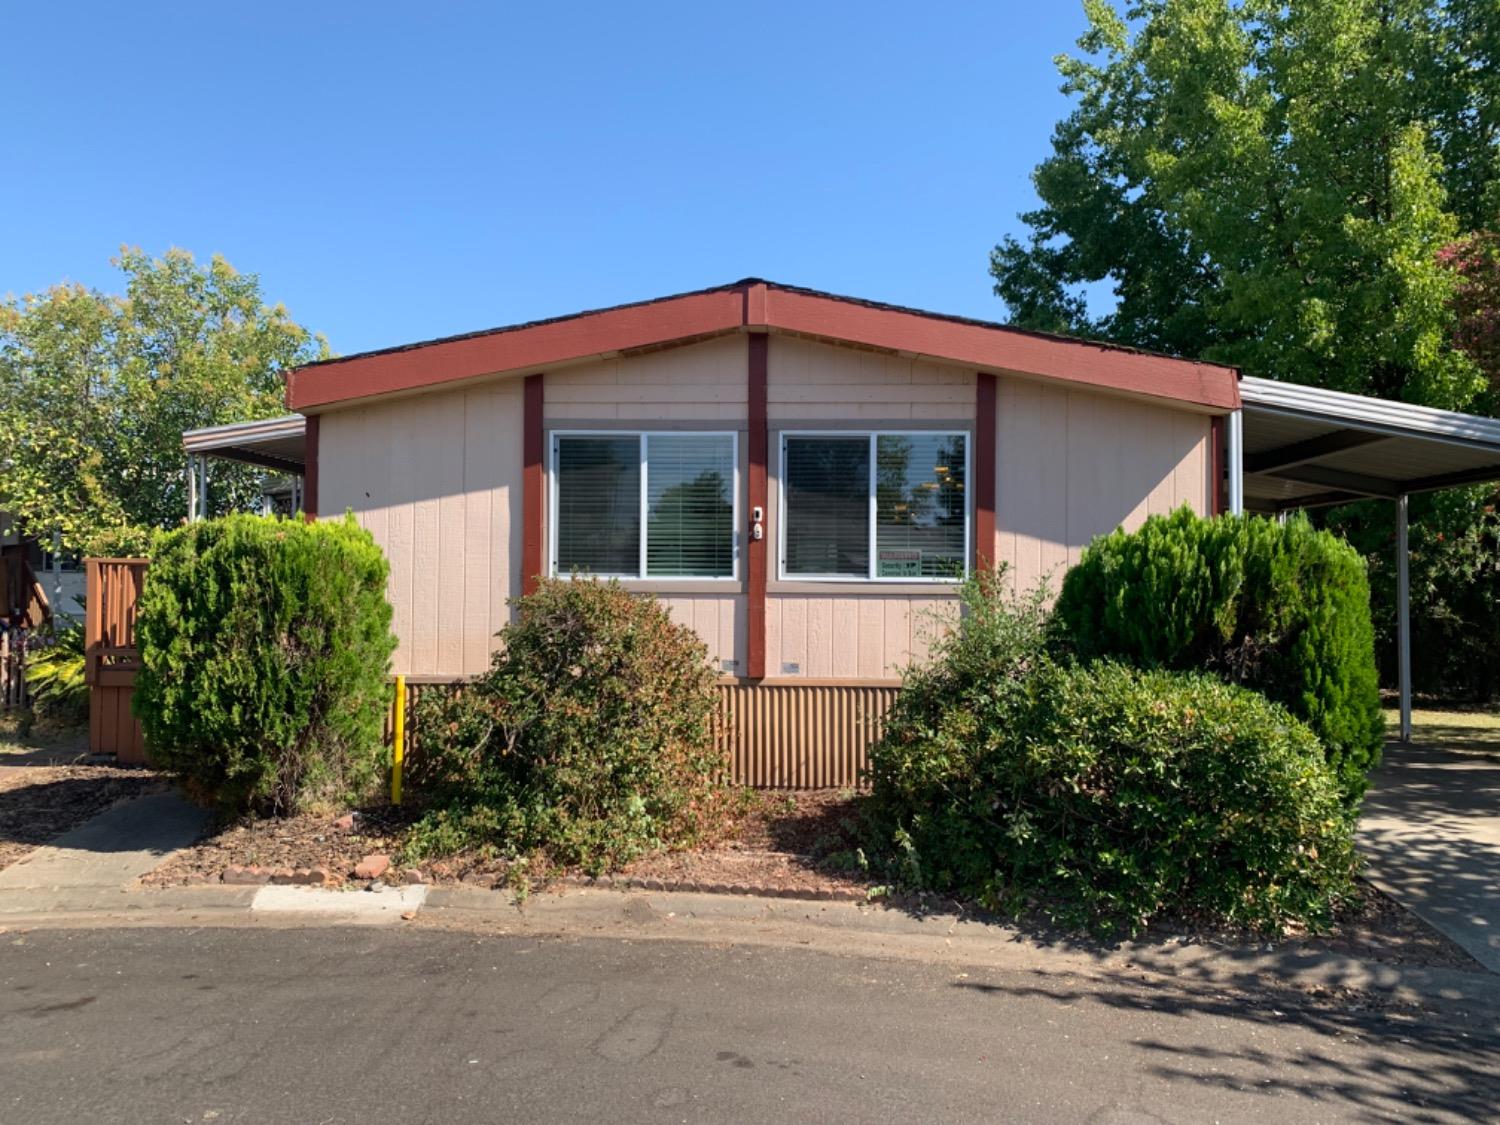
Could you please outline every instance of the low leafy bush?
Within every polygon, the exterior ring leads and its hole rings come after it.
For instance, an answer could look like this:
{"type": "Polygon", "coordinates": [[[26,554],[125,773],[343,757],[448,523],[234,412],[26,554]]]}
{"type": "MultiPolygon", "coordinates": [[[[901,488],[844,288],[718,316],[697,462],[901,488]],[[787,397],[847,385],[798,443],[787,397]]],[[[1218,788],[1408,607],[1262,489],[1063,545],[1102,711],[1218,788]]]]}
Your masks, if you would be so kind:
{"type": "Polygon", "coordinates": [[[1152,517],[1135,533],[1119,531],[1094,541],[1066,577],[1055,609],[1059,636],[1081,659],[1116,658],[1146,669],[1209,670],[1227,681],[1251,687],[1286,707],[1315,731],[1350,806],[1363,795],[1369,770],[1378,762],[1385,731],[1379,698],[1367,574],[1363,559],[1341,539],[1316,529],[1300,515],[1283,524],[1255,516],[1202,519],[1184,508],[1166,517],[1152,517]]]}
{"type": "Polygon", "coordinates": [[[62,726],[82,724],[88,719],[89,690],[85,680],[84,634],[81,627],[74,625],[65,628],[49,637],[33,641],[28,648],[25,674],[35,716],[52,724],[62,726]]]}
{"type": "Polygon", "coordinates": [[[355,797],[371,788],[383,766],[382,723],[390,692],[385,679],[395,642],[390,630],[392,611],[385,598],[388,565],[375,541],[350,518],[315,522],[237,515],[188,525],[159,539],[138,606],[137,632],[142,663],[133,702],[155,761],[182,776],[190,787],[231,810],[286,812],[316,801],[355,797]]]}
{"type": "Polygon", "coordinates": [[[1035,900],[1058,922],[1111,935],[1136,932],[1162,912],[1202,912],[1223,921],[1271,931],[1292,921],[1323,926],[1350,888],[1354,862],[1349,821],[1316,737],[1281,706],[1207,675],[1138,670],[1109,660],[1081,666],[1048,655],[1040,597],[1011,606],[990,577],[967,588],[964,627],[938,642],[933,662],[910,671],[871,757],[871,849],[902,883],[971,897],[996,908],[1016,909],[1035,900]]]}
{"type": "Polygon", "coordinates": [[[457,695],[422,700],[414,714],[414,759],[435,809],[412,831],[409,859],[476,846],[513,858],[541,853],[547,862],[602,871],[649,851],[692,843],[722,814],[730,799],[722,781],[728,765],[715,740],[716,674],[707,660],[705,647],[692,630],[675,624],[655,599],[630,594],[619,583],[577,578],[542,581],[536,592],[515,601],[515,618],[500,633],[502,644],[488,673],[457,695]]]}

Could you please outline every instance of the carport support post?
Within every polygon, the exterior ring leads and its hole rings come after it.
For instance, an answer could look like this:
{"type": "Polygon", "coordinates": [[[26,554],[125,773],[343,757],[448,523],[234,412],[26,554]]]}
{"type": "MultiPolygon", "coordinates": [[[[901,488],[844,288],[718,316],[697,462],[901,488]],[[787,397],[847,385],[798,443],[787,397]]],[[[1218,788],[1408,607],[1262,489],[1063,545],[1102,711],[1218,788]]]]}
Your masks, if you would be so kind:
{"type": "Polygon", "coordinates": [[[187,522],[194,522],[197,517],[197,495],[198,491],[197,464],[197,456],[190,454],[187,458],[187,522]]]}
{"type": "Polygon", "coordinates": [[[1244,510],[1243,465],[1243,410],[1235,410],[1228,415],[1227,432],[1227,456],[1228,508],[1231,515],[1242,515],[1244,510]]]}
{"type": "Polygon", "coordinates": [[[1403,743],[1410,742],[1412,733],[1411,698],[1410,621],[1408,530],[1408,496],[1404,492],[1396,500],[1398,652],[1398,665],[1400,708],[1400,739],[1403,743]]]}

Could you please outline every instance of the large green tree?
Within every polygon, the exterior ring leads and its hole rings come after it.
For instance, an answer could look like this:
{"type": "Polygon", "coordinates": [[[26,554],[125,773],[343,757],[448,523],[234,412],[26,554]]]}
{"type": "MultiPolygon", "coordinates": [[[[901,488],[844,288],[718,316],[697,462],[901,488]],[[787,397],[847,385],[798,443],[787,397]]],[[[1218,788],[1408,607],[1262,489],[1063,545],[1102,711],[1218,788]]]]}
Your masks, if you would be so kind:
{"type": "MultiPolygon", "coordinates": [[[[125,275],[124,294],[114,295],[70,283],[0,303],[0,510],[10,511],[31,534],[61,533],[66,548],[82,549],[99,536],[126,527],[169,527],[186,513],[183,430],[282,414],[282,371],[329,354],[325,340],[294,322],[283,307],[266,305],[256,275],[240,273],[218,255],[201,265],[188,252],[174,249],[157,258],[126,248],[114,262],[125,275]]],[[[259,471],[224,465],[216,471],[210,497],[214,513],[244,508],[258,496],[259,471]]]]}
{"type": "Polygon", "coordinates": [[[1250,373],[1448,407],[1472,407],[1486,384],[1475,362],[1451,344],[1457,279],[1438,253],[1495,204],[1495,25],[1500,12],[1493,0],[1300,0],[1294,4],[1222,0],[1139,0],[1120,12],[1105,0],[1084,0],[1089,26],[1077,55],[1058,59],[1065,87],[1077,106],[1055,129],[1052,153],[1034,173],[1041,206],[1023,216],[1030,236],[1005,240],[991,255],[996,288],[1019,325],[1076,332],[1237,364],[1250,373]],[[1115,307],[1092,316],[1083,297],[1088,286],[1112,287],[1115,307]]]}

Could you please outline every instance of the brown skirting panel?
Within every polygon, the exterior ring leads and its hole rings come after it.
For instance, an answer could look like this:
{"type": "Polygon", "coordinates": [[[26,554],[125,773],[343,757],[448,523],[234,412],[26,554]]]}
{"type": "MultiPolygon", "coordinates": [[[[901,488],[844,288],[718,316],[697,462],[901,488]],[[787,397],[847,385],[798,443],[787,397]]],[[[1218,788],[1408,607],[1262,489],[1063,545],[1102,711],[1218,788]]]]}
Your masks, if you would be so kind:
{"type": "Polygon", "coordinates": [[[869,745],[878,738],[884,718],[898,691],[896,685],[774,684],[737,683],[721,685],[721,707],[734,781],[757,788],[852,788],[861,784],[869,745]]]}
{"type": "MultiPolygon", "coordinates": [[[[852,788],[862,785],[869,745],[879,736],[885,715],[895,698],[898,686],[890,683],[841,683],[834,681],[771,684],[727,681],[720,684],[720,720],[734,782],[757,788],[787,789],[852,788]]],[[[415,763],[422,751],[412,723],[415,704],[425,694],[458,690],[461,684],[407,683],[407,757],[415,763]]],[[[393,731],[388,713],[385,732],[388,743],[393,731]]]]}

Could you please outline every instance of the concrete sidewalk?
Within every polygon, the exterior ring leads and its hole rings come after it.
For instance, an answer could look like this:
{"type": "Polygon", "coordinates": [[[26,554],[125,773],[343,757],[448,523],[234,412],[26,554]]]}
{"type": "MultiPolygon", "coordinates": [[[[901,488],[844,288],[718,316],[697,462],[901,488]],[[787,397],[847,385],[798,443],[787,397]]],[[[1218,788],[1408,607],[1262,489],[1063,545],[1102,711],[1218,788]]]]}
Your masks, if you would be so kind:
{"type": "Polygon", "coordinates": [[[1500,973],[1500,760],[1480,752],[1464,752],[1430,746],[1390,744],[1372,782],[1359,827],[1358,845],[1367,862],[1367,878],[1467,951],[1491,972],[1500,973]]]}
{"type": "Polygon", "coordinates": [[[0,914],[19,908],[79,909],[90,903],[105,903],[128,893],[134,881],[157,866],[165,855],[196,842],[208,825],[210,814],[190,804],[173,791],[148,794],[110,808],[0,871],[0,914]]]}

